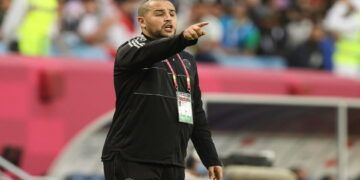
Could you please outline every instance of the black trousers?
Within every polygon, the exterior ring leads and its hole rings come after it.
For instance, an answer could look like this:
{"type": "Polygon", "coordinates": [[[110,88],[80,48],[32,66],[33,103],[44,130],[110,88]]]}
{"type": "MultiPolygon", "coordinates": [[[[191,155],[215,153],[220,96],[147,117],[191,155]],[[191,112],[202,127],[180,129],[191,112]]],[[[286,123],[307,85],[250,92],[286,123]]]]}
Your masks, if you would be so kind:
{"type": "Polygon", "coordinates": [[[103,162],[104,166],[105,180],[184,180],[185,174],[184,168],[176,166],[168,165],[164,165],[148,163],[141,163],[124,160],[121,156],[117,155],[111,160],[103,162]]]}

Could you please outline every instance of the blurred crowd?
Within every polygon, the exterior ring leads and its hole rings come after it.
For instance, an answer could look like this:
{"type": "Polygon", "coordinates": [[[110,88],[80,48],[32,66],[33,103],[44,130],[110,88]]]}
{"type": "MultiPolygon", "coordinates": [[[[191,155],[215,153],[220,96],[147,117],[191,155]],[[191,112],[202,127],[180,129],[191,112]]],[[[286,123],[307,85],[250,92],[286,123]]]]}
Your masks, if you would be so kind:
{"type": "MultiPolygon", "coordinates": [[[[207,29],[208,35],[201,39],[198,45],[189,49],[196,57],[197,61],[211,63],[235,63],[243,62],[249,66],[271,66],[271,62],[280,62],[278,66],[318,69],[332,71],[341,74],[360,77],[360,0],[181,0],[172,0],[178,11],[178,33],[189,25],[202,21],[206,21],[210,23],[207,29]]],[[[117,47],[129,39],[140,34],[139,28],[136,20],[138,0],[1,0],[0,14],[1,32],[0,30],[1,46],[2,52],[14,52],[29,55],[69,56],[87,60],[108,60],[114,57],[117,47]]]]}

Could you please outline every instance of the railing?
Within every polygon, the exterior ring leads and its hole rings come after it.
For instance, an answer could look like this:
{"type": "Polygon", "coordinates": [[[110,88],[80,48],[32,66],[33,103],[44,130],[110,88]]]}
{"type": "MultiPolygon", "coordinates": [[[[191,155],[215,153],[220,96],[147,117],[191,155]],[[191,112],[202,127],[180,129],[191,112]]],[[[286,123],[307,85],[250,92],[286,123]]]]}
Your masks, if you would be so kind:
{"type": "Polygon", "coordinates": [[[227,94],[205,94],[203,97],[205,109],[206,111],[208,103],[235,103],[258,104],[275,105],[279,105],[298,106],[296,105],[304,106],[327,107],[332,107],[337,109],[336,125],[337,155],[338,162],[337,171],[337,179],[342,180],[348,179],[348,150],[347,145],[348,139],[348,108],[360,108],[360,100],[356,100],[347,98],[319,97],[280,96],[269,96],[249,95],[227,94]]]}
{"type": "Polygon", "coordinates": [[[0,167],[2,167],[6,170],[13,174],[17,177],[23,180],[55,180],[52,178],[46,177],[42,177],[32,176],[26,172],[14,165],[13,164],[2,157],[0,155],[0,167]]]}

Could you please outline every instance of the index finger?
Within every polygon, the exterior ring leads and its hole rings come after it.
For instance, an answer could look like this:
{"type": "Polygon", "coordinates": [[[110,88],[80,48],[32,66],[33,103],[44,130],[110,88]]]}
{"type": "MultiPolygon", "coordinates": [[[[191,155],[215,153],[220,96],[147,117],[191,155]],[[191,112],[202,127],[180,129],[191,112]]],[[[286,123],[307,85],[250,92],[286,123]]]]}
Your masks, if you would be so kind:
{"type": "Polygon", "coordinates": [[[208,169],[208,173],[211,180],[215,179],[214,168],[213,167],[209,167],[208,169]]]}
{"type": "Polygon", "coordinates": [[[223,177],[221,173],[217,173],[216,176],[215,174],[216,180],[223,180],[223,177]]]}
{"type": "Polygon", "coordinates": [[[208,22],[202,22],[195,25],[198,25],[196,26],[203,27],[209,24],[208,22]]]}

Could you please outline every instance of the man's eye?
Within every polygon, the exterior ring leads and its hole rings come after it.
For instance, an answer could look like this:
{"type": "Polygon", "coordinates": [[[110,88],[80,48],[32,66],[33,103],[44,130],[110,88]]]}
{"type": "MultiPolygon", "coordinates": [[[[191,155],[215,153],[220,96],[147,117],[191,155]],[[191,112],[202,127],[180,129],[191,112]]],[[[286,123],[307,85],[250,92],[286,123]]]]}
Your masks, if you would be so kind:
{"type": "Polygon", "coordinates": [[[161,16],[165,13],[158,13],[154,14],[157,16],[161,16]]]}

